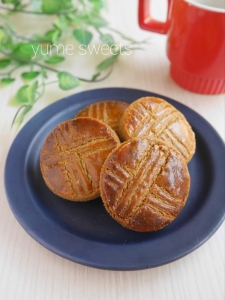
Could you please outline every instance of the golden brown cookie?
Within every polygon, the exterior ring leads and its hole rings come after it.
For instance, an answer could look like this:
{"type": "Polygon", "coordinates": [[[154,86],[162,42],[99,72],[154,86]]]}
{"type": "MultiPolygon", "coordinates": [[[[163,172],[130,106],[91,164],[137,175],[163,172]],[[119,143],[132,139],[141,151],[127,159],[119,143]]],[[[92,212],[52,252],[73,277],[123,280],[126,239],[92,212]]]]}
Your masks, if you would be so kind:
{"type": "Polygon", "coordinates": [[[128,103],[120,101],[114,100],[106,100],[108,101],[97,102],[90,105],[84,108],[80,111],[78,113],[75,117],[90,117],[95,118],[104,122],[107,124],[120,136],[119,127],[120,129],[120,121],[124,113],[124,112],[129,105],[128,103]]]}
{"type": "Polygon", "coordinates": [[[107,158],[103,166],[100,177],[100,191],[103,202],[106,209],[112,217],[122,225],[127,228],[138,231],[147,232],[159,230],[173,221],[178,215],[185,203],[189,193],[190,183],[190,178],[186,162],[182,155],[176,150],[163,141],[158,139],[147,138],[134,138],[123,143],[114,150],[107,158]]]}
{"type": "Polygon", "coordinates": [[[121,133],[122,140],[127,140],[134,137],[148,136],[162,139],[176,148],[183,156],[188,163],[194,154],[196,145],[195,140],[195,135],[191,127],[181,112],[180,112],[174,107],[166,101],[162,99],[154,97],[143,97],[132,103],[126,110],[121,121],[120,133],[121,133]]]}
{"type": "Polygon", "coordinates": [[[100,195],[99,186],[100,171],[105,160],[112,150],[120,144],[119,139],[113,130],[106,124],[96,119],[90,118],[76,118],[60,124],[49,134],[43,145],[40,155],[40,165],[42,174],[45,181],[50,190],[57,195],[68,200],[79,201],[85,201],[95,199],[100,195]]]}

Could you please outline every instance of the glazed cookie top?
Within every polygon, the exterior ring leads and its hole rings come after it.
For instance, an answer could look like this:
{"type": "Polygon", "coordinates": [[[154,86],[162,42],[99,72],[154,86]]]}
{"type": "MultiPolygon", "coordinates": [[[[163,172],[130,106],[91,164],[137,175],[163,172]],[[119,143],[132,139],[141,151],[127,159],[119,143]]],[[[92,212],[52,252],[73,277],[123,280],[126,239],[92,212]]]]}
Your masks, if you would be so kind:
{"type": "Polygon", "coordinates": [[[63,198],[76,201],[85,201],[93,199],[99,196],[99,185],[100,171],[103,164],[109,153],[120,143],[118,138],[114,131],[106,124],[96,119],[90,118],[75,118],[67,121],[58,125],[49,135],[44,142],[40,155],[40,165],[43,177],[47,185],[54,193],[63,198]]]}
{"type": "Polygon", "coordinates": [[[119,146],[110,154],[105,162],[101,172],[100,181],[100,191],[103,202],[106,209],[112,217],[125,227],[138,231],[148,232],[157,230],[162,228],[174,220],[181,210],[185,203],[189,193],[190,183],[190,178],[186,162],[179,152],[163,141],[157,139],[143,138],[134,138],[123,143],[119,146]]]}
{"type": "Polygon", "coordinates": [[[150,137],[160,138],[175,147],[183,156],[188,163],[194,154],[196,145],[195,139],[195,135],[190,125],[185,118],[182,113],[166,101],[162,99],[154,97],[145,97],[137,100],[130,105],[126,110],[121,121],[120,129],[122,140],[127,140],[133,137],[149,136],[150,137]]]}
{"type": "Polygon", "coordinates": [[[95,118],[102,121],[106,123],[120,136],[119,127],[120,129],[120,121],[124,113],[124,112],[129,105],[128,103],[116,100],[106,100],[108,101],[103,101],[94,103],[82,109],[76,116],[77,117],[90,117],[95,118]]]}

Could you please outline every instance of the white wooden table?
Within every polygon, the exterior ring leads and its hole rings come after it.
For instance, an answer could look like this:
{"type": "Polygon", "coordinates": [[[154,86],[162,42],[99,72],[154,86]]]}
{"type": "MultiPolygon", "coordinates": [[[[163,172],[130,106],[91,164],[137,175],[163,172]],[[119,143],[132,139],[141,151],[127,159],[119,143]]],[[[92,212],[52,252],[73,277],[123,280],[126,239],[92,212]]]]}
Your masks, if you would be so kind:
{"type": "MultiPolygon", "coordinates": [[[[225,296],[224,289],[224,283],[225,267],[224,263],[225,249],[224,223],[209,240],[194,252],[179,260],[164,266],[149,270],[128,272],[100,270],[84,266],[71,262],[52,253],[44,248],[29,236],[18,223],[9,208],[4,189],[4,165],[9,148],[16,135],[15,130],[10,130],[11,122],[17,109],[8,105],[9,101],[22,81],[18,80],[10,86],[0,90],[0,205],[0,299],[21,300],[65,299],[104,300],[126,299],[133,300],[143,299],[198,300],[223,300],[225,296]]],[[[49,86],[42,100],[37,103],[29,118],[51,103],[72,93],[95,88],[108,87],[127,87],[147,90],[168,96],[190,107],[208,120],[220,135],[224,139],[225,99],[225,94],[213,96],[198,95],[184,90],[174,83],[169,74],[169,63],[165,52],[166,36],[145,32],[139,29],[137,22],[137,0],[109,0],[107,16],[112,26],[137,39],[151,37],[151,45],[147,46],[145,51],[136,51],[130,56],[121,58],[115,67],[113,74],[105,81],[98,83],[86,84],[73,91],[63,92],[55,86],[49,86]]],[[[94,67],[95,58],[91,57],[88,62],[83,59],[81,70],[79,64],[69,60],[63,67],[76,74],[88,76],[90,60],[94,67]]],[[[160,12],[160,5],[164,1],[160,0],[156,5],[156,11],[160,12]]]]}

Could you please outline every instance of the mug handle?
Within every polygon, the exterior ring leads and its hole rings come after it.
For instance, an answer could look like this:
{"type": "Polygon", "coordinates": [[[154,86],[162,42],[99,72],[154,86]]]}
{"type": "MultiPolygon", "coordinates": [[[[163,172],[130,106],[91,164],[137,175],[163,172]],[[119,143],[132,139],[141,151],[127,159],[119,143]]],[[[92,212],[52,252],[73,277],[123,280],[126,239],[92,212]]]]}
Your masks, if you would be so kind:
{"type": "Polygon", "coordinates": [[[151,0],[139,0],[138,17],[139,26],[143,29],[163,34],[166,34],[168,31],[170,25],[171,13],[173,0],[168,0],[167,20],[165,21],[167,22],[162,22],[155,20],[151,17],[150,10],[150,4],[151,0]]]}

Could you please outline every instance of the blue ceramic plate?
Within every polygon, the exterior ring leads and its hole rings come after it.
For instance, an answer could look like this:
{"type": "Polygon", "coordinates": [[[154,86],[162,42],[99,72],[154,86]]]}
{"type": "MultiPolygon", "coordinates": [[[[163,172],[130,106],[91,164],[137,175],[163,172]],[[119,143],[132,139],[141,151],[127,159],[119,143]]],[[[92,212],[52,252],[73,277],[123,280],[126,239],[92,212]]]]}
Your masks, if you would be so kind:
{"type": "Polygon", "coordinates": [[[9,203],[14,214],[21,225],[32,237],[45,247],[55,253],[72,261],[93,267],[114,270],[136,270],[155,267],[174,261],[186,255],[204,243],[217,229],[223,221],[225,212],[225,194],[224,190],[225,176],[225,149],[224,144],[211,125],[195,112],[189,108],[166,97],[142,90],[119,88],[108,88],[87,91],[70,96],[47,107],[30,120],[17,136],[9,152],[5,169],[5,186],[9,203]],[[116,99],[131,102],[141,97],[150,95],[161,97],[165,99],[183,113],[192,126],[196,134],[197,146],[196,154],[188,165],[191,177],[191,188],[189,197],[185,206],[179,215],[170,225],[159,231],[151,233],[139,233],[124,228],[110,217],[104,208],[101,199],[83,203],[70,202],[62,199],[53,194],[44,183],[39,166],[39,153],[45,138],[56,125],[74,116],[81,108],[92,103],[108,99],[116,99]]]}

